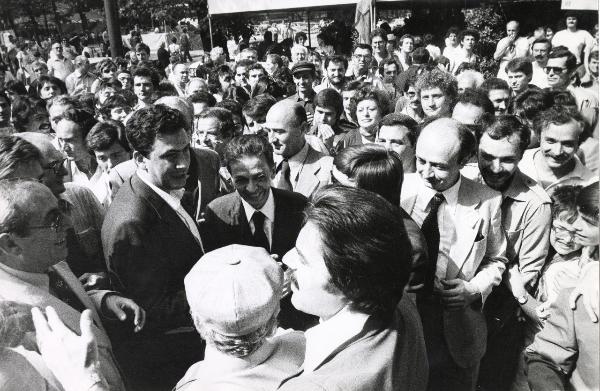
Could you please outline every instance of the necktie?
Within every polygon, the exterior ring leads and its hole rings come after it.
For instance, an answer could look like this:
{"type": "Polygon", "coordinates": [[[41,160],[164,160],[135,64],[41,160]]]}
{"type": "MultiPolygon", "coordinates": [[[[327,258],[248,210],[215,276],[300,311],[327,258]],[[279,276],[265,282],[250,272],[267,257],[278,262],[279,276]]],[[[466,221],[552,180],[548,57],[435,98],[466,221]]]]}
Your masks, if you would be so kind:
{"type": "Polygon", "coordinates": [[[436,193],[430,202],[430,209],[428,214],[422,223],[421,230],[426,240],[428,250],[429,260],[427,274],[425,278],[425,284],[424,293],[428,294],[432,293],[438,255],[440,235],[438,223],[437,214],[439,207],[445,200],[442,193],[436,193]]]}
{"type": "Polygon", "coordinates": [[[280,177],[277,186],[277,188],[285,190],[292,191],[293,189],[290,179],[290,168],[288,160],[284,159],[280,164],[277,171],[280,171],[280,177]]]}
{"type": "Polygon", "coordinates": [[[251,219],[254,225],[253,245],[257,247],[261,247],[265,248],[270,253],[270,246],[267,237],[265,233],[264,228],[265,215],[259,211],[255,211],[251,219]]]}
{"type": "Polygon", "coordinates": [[[50,292],[56,297],[73,308],[79,312],[83,312],[87,308],[75,293],[71,289],[57,271],[52,268],[50,268],[47,273],[49,280],[49,284],[50,292]]]}

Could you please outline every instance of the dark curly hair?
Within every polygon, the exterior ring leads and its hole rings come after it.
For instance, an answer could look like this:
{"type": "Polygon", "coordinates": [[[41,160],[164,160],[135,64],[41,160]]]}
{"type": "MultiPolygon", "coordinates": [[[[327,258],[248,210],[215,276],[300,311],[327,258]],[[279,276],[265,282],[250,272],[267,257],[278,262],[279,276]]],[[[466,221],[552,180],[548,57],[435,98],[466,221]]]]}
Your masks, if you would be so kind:
{"type": "Polygon", "coordinates": [[[126,127],[126,137],[133,150],[140,152],[143,156],[148,157],[153,148],[154,142],[158,136],[173,134],[177,133],[181,129],[186,129],[186,121],[180,111],[159,104],[157,105],[150,105],[134,112],[127,122],[126,127]]]}

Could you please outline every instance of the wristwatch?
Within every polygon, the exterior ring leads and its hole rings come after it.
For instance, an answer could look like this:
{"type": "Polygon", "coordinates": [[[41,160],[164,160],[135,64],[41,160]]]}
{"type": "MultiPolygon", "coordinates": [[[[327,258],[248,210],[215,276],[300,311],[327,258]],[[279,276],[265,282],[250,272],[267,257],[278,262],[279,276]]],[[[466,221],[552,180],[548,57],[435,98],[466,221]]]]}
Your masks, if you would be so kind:
{"type": "Polygon", "coordinates": [[[521,296],[515,298],[520,305],[523,305],[527,303],[528,299],[528,295],[526,293],[521,296]]]}

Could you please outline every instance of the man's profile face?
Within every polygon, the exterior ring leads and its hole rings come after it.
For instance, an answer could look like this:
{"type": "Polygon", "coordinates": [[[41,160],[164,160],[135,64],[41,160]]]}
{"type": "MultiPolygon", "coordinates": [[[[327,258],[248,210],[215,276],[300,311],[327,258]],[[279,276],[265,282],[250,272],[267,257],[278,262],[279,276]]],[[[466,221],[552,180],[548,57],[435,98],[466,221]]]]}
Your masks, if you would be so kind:
{"type": "Polygon", "coordinates": [[[65,159],[61,153],[53,147],[49,146],[47,147],[42,158],[42,166],[43,172],[42,183],[48,187],[56,197],[65,191],[64,180],[64,176],[66,176],[68,172],[64,166],[65,159]]]}
{"type": "Polygon", "coordinates": [[[29,221],[29,233],[23,237],[15,234],[11,234],[14,244],[20,248],[20,256],[19,266],[25,271],[37,273],[44,273],[48,268],[65,259],[67,255],[66,236],[66,230],[69,225],[68,220],[59,209],[57,200],[47,187],[37,186],[30,191],[35,192],[29,200],[36,203],[31,205],[31,217],[29,221]]]}
{"type": "Polygon", "coordinates": [[[317,316],[323,320],[327,320],[337,313],[349,302],[344,296],[331,282],[332,278],[323,258],[323,244],[320,233],[317,227],[309,221],[304,226],[301,230],[296,241],[296,246],[283,256],[283,261],[293,272],[291,280],[291,288],[292,292],[291,301],[295,308],[305,313],[317,316]]]}
{"type": "Polygon", "coordinates": [[[416,149],[416,170],[426,186],[436,191],[441,192],[449,188],[456,183],[460,175],[460,171],[462,164],[459,160],[460,145],[458,138],[454,133],[454,130],[438,129],[432,129],[431,127],[436,121],[424,129],[417,142],[416,149]],[[440,132],[446,132],[446,137],[439,137],[440,132]]]}
{"type": "Polygon", "coordinates": [[[147,157],[142,157],[142,162],[154,185],[166,191],[177,190],[184,187],[188,176],[187,174],[190,162],[190,156],[189,137],[185,129],[181,128],[177,132],[156,137],[151,151],[147,157]]]}
{"type": "Polygon", "coordinates": [[[110,119],[116,121],[120,122],[125,124],[125,120],[131,111],[130,107],[123,106],[121,107],[114,107],[110,109],[110,119]]]}
{"type": "Polygon", "coordinates": [[[579,138],[581,134],[581,125],[574,120],[567,123],[559,125],[555,124],[550,124],[544,129],[542,129],[540,139],[540,149],[549,168],[554,169],[559,169],[570,163],[574,158],[579,146],[579,138]]]}
{"type": "Polygon", "coordinates": [[[234,186],[241,197],[255,209],[260,209],[266,202],[269,195],[273,173],[273,168],[269,166],[264,156],[255,156],[245,155],[230,163],[230,172],[234,186]]]}
{"type": "Polygon", "coordinates": [[[273,75],[273,74],[279,67],[278,63],[273,59],[271,57],[267,57],[267,58],[264,64],[265,69],[268,74],[269,75],[273,75]]]}
{"type": "Polygon", "coordinates": [[[40,98],[44,100],[48,100],[56,96],[60,95],[61,92],[59,86],[58,86],[52,82],[45,82],[44,83],[40,89],[40,93],[39,94],[40,98]]]}
{"type": "Polygon", "coordinates": [[[154,87],[152,81],[150,77],[142,76],[134,76],[134,93],[141,102],[149,103],[153,90],[154,92],[154,87]]]}
{"type": "Polygon", "coordinates": [[[242,60],[248,59],[247,60],[255,61],[257,60],[257,56],[256,52],[252,51],[243,51],[240,56],[242,60]]]}
{"type": "Polygon", "coordinates": [[[222,152],[221,144],[223,144],[223,141],[219,139],[220,122],[217,118],[211,117],[201,117],[195,120],[195,125],[193,143],[196,147],[208,148],[216,151],[218,150],[222,152]]]}
{"type": "Polygon", "coordinates": [[[549,87],[554,89],[558,89],[565,88],[570,84],[571,80],[571,73],[568,71],[566,63],[567,61],[567,57],[561,57],[557,58],[549,58],[546,65],[545,69],[547,77],[549,87]]]}
{"type": "Polygon", "coordinates": [[[387,150],[396,152],[401,157],[404,168],[414,166],[415,152],[414,147],[409,138],[410,131],[406,126],[400,125],[382,125],[379,131],[376,141],[381,144],[384,145],[387,150]]]}
{"type": "Polygon", "coordinates": [[[421,90],[420,95],[420,99],[423,111],[426,116],[433,116],[442,115],[446,114],[449,110],[449,104],[448,100],[446,96],[440,88],[435,87],[433,88],[425,89],[421,90]]]}
{"type": "Polygon", "coordinates": [[[149,53],[148,53],[144,50],[139,50],[141,51],[136,51],[136,57],[138,61],[148,61],[149,59],[149,53]]]}
{"type": "Polygon", "coordinates": [[[81,127],[75,122],[67,119],[63,119],[57,124],[56,131],[56,137],[61,150],[70,161],[78,161],[83,160],[89,157],[82,135],[81,127]]]}
{"type": "Polygon", "coordinates": [[[268,129],[269,140],[273,148],[274,154],[280,155],[286,158],[293,156],[302,148],[305,142],[304,137],[304,133],[302,129],[303,124],[298,123],[294,115],[288,109],[281,107],[279,108],[275,107],[270,110],[266,117],[265,128],[268,129]]]}
{"type": "Polygon", "coordinates": [[[531,80],[531,77],[526,75],[524,72],[520,71],[514,72],[508,71],[507,76],[508,74],[508,82],[509,86],[515,95],[525,90],[531,80]]]}
{"type": "Polygon", "coordinates": [[[114,142],[108,149],[102,150],[95,150],[94,153],[99,168],[104,172],[108,174],[112,168],[121,163],[126,161],[130,158],[129,154],[123,147],[120,143],[114,142]]]}
{"type": "Polygon", "coordinates": [[[316,106],[313,119],[313,123],[318,125],[319,124],[325,124],[333,127],[335,125],[337,118],[337,114],[335,109],[328,107],[316,106]]]}
{"type": "Polygon", "coordinates": [[[333,85],[339,85],[343,83],[346,70],[343,62],[336,62],[330,61],[326,69],[327,75],[328,78],[333,85]]]}
{"type": "Polygon", "coordinates": [[[506,114],[508,109],[510,96],[510,91],[502,89],[496,89],[488,91],[488,97],[492,103],[494,107],[496,115],[506,114]]]}
{"type": "Polygon", "coordinates": [[[485,131],[481,138],[478,151],[478,163],[480,171],[485,182],[488,186],[495,190],[502,191],[506,189],[512,179],[523,153],[519,150],[519,141],[517,137],[503,138],[499,140],[493,140],[485,131]]]}

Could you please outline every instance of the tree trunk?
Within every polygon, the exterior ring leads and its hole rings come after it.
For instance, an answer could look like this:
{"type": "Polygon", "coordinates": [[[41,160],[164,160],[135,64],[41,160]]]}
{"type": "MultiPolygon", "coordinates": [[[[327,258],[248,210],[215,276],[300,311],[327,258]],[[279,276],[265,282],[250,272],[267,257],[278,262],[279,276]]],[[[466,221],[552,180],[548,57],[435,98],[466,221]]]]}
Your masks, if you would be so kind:
{"type": "Polygon", "coordinates": [[[77,4],[77,9],[80,16],[82,29],[83,33],[87,32],[88,28],[88,22],[86,14],[85,15],[84,5],[82,1],[78,1],[77,4]]]}

